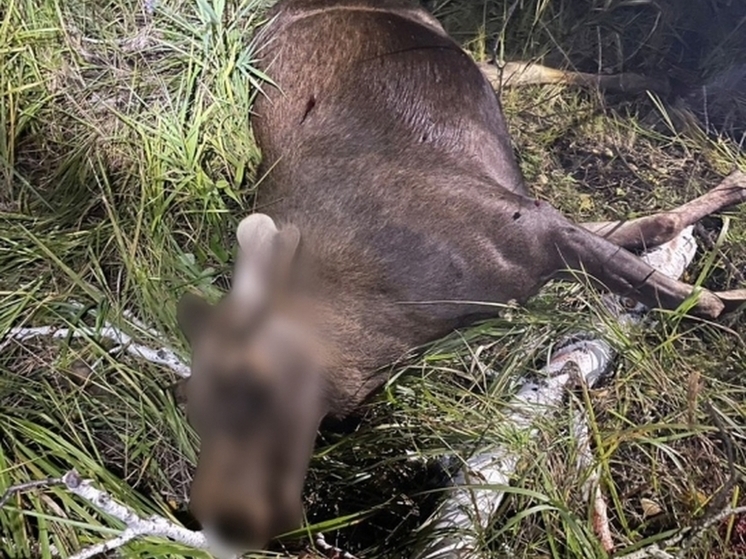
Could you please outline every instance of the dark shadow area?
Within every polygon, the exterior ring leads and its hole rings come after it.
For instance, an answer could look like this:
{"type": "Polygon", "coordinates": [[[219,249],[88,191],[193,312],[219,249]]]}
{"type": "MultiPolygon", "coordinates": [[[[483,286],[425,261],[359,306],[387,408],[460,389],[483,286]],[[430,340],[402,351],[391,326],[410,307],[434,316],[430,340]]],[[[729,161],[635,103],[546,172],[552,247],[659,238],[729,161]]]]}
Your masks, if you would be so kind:
{"type": "MultiPolygon", "coordinates": [[[[596,74],[632,72],[648,76],[666,77],[670,84],[670,93],[664,99],[671,107],[691,113],[709,134],[724,133],[740,141],[746,130],[746,3],[728,0],[690,0],[684,4],[676,0],[662,0],[658,2],[633,2],[590,0],[560,0],[542,3],[528,0],[430,0],[422,3],[439,18],[448,32],[464,43],[477,46],[489,60],[510,61],[534,60],[552,67],[596,74]]],[[[652,109],[645,96],[640,96],[639,103],[652,109]]]]}

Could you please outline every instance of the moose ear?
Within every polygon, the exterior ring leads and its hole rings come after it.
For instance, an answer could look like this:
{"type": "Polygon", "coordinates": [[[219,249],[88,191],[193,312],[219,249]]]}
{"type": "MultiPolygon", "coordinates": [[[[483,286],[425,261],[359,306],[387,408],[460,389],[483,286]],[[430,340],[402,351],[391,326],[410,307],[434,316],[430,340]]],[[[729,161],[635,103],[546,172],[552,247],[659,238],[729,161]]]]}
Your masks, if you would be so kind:
{"type": "Polygon", "coordinates": [[[177,307],[177,321],[180,328],[191,345],[200,333],[213,307],[202,298],[191,293],[186,293],[179,301],[177,307]]]}
{"type": "Polygon", "coordinates": [[[255,213],[243,219],[238,226],[236,235],[241,250],[251,261],[253,265],[261,265],[264,263],[257,260],[260,258],[269,259],[274,241],[279,232],[274,222],[271,217],[265,214],[255,213]]]}
{"type": "Polygon", "coordinates": [[[272,218],[265,214],[255,213],[243,219],[237,229],[237,238],[240,248],[235,269],[232,291],[245,298],[260,298],[267,294],[269,287],[279,280],[286,274],[300,241],[300,233],[297,227],[291,225],[278,229],[272,218]]]}
{"type": "Polygon", "coordinates": [[[279,232],[277,240],[276,266],[275,270],[279,277],[279,281],[284,281],[289,273],[300,243],[300,231],[295,225],[289,224],[282,228],[279,232]]]}

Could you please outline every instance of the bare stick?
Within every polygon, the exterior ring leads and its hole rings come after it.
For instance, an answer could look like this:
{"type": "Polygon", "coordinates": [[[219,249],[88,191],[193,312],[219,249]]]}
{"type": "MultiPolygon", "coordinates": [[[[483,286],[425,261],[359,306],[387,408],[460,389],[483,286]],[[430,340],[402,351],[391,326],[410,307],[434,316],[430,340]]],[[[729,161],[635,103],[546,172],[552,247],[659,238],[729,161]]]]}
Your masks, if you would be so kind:
{"type": "Polygon", "coordinates": [[[519,87],[529,85],[543,85],[554,84],[573,85],[590,88],[596,88],[603,91],[635,94],[650,91],[666,96],[670,90],[670,85],[666,79],[648,77],[632,73],[608,74],[593,74],[555,69],[537,63],[521,61],[522,62],[509,62],[500,67],[487,63],[477,63],[480,69],[495,90],[499,91],[503,87],[519,87]]]}

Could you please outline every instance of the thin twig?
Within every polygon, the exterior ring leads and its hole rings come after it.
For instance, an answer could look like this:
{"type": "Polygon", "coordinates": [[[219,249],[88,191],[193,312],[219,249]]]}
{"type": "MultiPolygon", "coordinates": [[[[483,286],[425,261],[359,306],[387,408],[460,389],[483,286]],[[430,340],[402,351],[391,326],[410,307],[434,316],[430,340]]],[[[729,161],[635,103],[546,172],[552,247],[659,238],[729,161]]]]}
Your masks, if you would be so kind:
{"type": "Polygon", "coordinates": [[[47,478],[47,479],[32,481],[14,485],[6,489],[6,490],[0,498],[0,509],[2,509],[13,496],[19,493],[23,493],[35,489],[43,488],[44,489],[54,486],[64,485],[62,478],[47,478]]]}
{"type": "Polygon", "coordinates": [[[575,438],[577,438],[578,452],[577,467],[579,471],[590,469],[590,472],[582,487],[583,498],[591,506],[592,522],[595,534],[597,535],[602,546],[607,553],[611,553],[614,549],[613,537],[610,528],[606,501],[601,490],[600,465],[593,463],[595,462],[591,446],[590,421],[588,413],[585,409],[581,409],[576,412],[573,422],[575,438]]]}
{"type": "Polygon", "coordinates": [[[315,544],[329,559],[357,559],[354,555],[328,543],[325,538],[324,534],[320,533],[316,535],[315,544]]]}

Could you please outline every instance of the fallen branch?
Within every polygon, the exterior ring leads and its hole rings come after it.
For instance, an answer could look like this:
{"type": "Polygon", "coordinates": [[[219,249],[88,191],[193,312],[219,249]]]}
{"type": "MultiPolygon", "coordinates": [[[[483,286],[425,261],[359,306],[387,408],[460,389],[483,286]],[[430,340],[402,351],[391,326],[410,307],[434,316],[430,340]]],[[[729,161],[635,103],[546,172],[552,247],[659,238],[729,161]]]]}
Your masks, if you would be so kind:
{"type": "Polygon", "coordinates": [[[95,487],[91,480],[80,478],[76,471],[72,470],[64,475],[62,480],[66,488],[71,492],[87,501],[108,515],[118,519],[125,524],[126,528],[120,535],[115,538],[99,544],[94,545],[75,554],[69,559],[85,559],[110,550],[117,549],[133,539],[146,536],[162,537],[197,549],[209,549],[208,543],[203,533],[189,530],[174,523],[163,517],[155,515],[145,518],[140,517],[133,509],[116,501],[110,494],[95,487]]]}
{"type": "MultiPolygon", "coordinates": [[[[501,504],[506,494],[498,486],[508,486],[517,468],[520,456],[513,448],[499,446],[482,449],[468,460],[451,482],[453,487],[439,509],[421,529],[426,535],[423,546],[415,551],[414,559],[460,559],[479,555],[480,536],[488,527],[494,514],[501,504]],[[477,485],[485,485],[485,490],[476,489],[477,485]]],[[[612,353],[610,346],[599,340],[580,340],[569,344],[556,352],[544,371],[547,376],[543,383],[525,383],[509,406],[512,412],[504,427],[514,436],[509,439],[523,440],[538,436],[538,423],[558,410],[565,394],[565,386],[580,373],[583,381],[592,387],[607,369],[612,353]]]]}
{"type": "MultiPolygon", "coordinates": [[[[81,478],[73,469],[62,477],[28,482],[9,487],[0,499],[0,509],[16,494],[36,489],[47,488],[60,485],[98,508],[104,513],[118,519],[125,524],[125,529],[116,537],[84,549],[73,555],[69,559],[86,559],[119,548],[133,540],[145,537],[162,537],[194,548],[209,550],[215,555],[232,557],[236,554],[222,550],[216,553],[215,548],[209,546],[204,533],[190,530],[178,525],[163,517],[155,515],[145,518],[139,517],[134,510],[118,502],[108,493],[96,488],[91,480],[81,478]]],[[[95,329],[90,327],[70,328],[57,328],[49,326],[13,328],[7,332],[0,346],[0,352],[13,343],[20,343],[39,337],[50,337],[54,339],[79,338],[104,339],[112,341],[117,345],[108,352],[112,354],[123,350],[135,357],[168,368],[181,377],[188,377],[191,369],[172,350],[165,348],[156,349],[133,341],[132,336],[106,322],[103,327],[95,329]]],[[[158,333],[136,321],[136,326],[159,338],[158,333]]]]}
{"type": "Polygon", "coordinates": [[[582,488],[583,497],[586,502],[590,503],[593,529],[606,553],[611,553],[615,547],[610,529],[606,502],[601,489],[600,467],[594,464],[594,457],[592,452],[588,413],[581,409],[575,415],[573,422],[573,432],[577,438],[578,454],[576,467],[580,471],[589,470],[589,474],[582,488]]]}
{"type": "MultiPolygon", "coordinates": [[[[89,559],[96,556],[122,547],[133,540],[146,537],[159,537],[197,549],[203,549],[219,557],[233,558],[239,555],[231,551],[218,549],[207,537],[204,532],[189,530],[159,515],[154,515],[144,518],[139,515],[131,508],[117,501],[107,492],[97,488],[92,480],[81,478],[75,470],[71,470],[60,478],[51,478],[14,485],[6,490],[0,498],[0,509],[15,495],[37,489],[46,489],[57,486],[64,486],[67,490],[83,499],[104,513],[124,523],[125,528],[118,536],[97,544],[92,545],[72,555],[67,559],[89,559]]],[[[323,533],[316,534],[315,545],[330,559],[357,559],[354,555],[328,543],[323,533]]]]}
{"type": "MultiPolygon", "coordinates": [[[[203,532],[189,530],[161,516],[153,515],[147,518],[141,517],[131,508],[118,502],[107,492],[97,488],[92,480],[81,478],[75,470],[71,470],[61,477],[25,483],[13,486],[7,489],[0,500],[0,507],[6,504],[13,495],[35,489],[63,486],[69,491],[83,499],[104,513],[124,523],[125,527],[121,534],[113,538],[86,548],[70,556],[69,559],[88,559],[97,555],[119,548],[133,540],[145,537],[161,537],[193,548],[208,550],[215,555],[215,549],[208,542],[203,532]]],[[[234,554],[220,553],[224,557],[233,557],[234,554]]]]}
{"type": "Polygon", "coordinates": [[[37,337],[50,337],[54,339],[80,338],[93,339],[107,339],[117,344],[107,352],[113,354],[123,350],[135,357],[163,367],[168,368],[181,377],[187,378],[190,374],[190,367],[174,352],[166,347],[154,348],[135,342],[131,336],[120,329],[106,322],[102,328],[79,327],[61,328],[49,326],[12,328],[4,335],[4,340],[0,345],[0,352],[7,348],[13,342],[21,343],[37,337]]]}
{"type": "Polygon", "coordinates": [[[0,509],[2,509],[13,496],[20,493],[24,493],[36,489],[44,489],[58,485],[63,485],[64,483],[61,478],[48,478],[46,479],[27,482],[15,485],[8,488],[0,498],[0,509]]]}
{"type": "MultiPolygon", "coordinates": [[[[506,446],[494,446],[481,449],[467,461],[451,482],[453,487],[445,501],[421,529],[425,536],[413,555],[413,559],[461,559],[479,554],[480,536],[488,527],[506,494],[495,487],[509,485],[518,465],[519,453],[506,446]],[[486,488],[477,489],[480,484],[486,488]]],[[[504,427],[522,440],[537,437],[539,421],[550,417],[560,409],[568,383],[576,377],[588,387],[593,387],[609,368],[614,352],[607,342],[584,333],[575,340],[559,348],[551,357],[542,374],[543,380],[537,383],[526,383],[519,391],[510,404],[511,413],[504,427]]],[[[696,253],[696,243],[692,235],[693,227],[688,227],[675,239],[647,253],[642,257],[654,268],[672,278],[680,277],[696,253]]],[[[614,295],[604,295],[604,302],[622,327],[628,327],[641,321],[646,309],[642,304],[633,304],[614,295]]],[[[598,534],[604,546],[612,545],[599,485],[592,478],[585,488],[592,501],[598,534]]]]}

